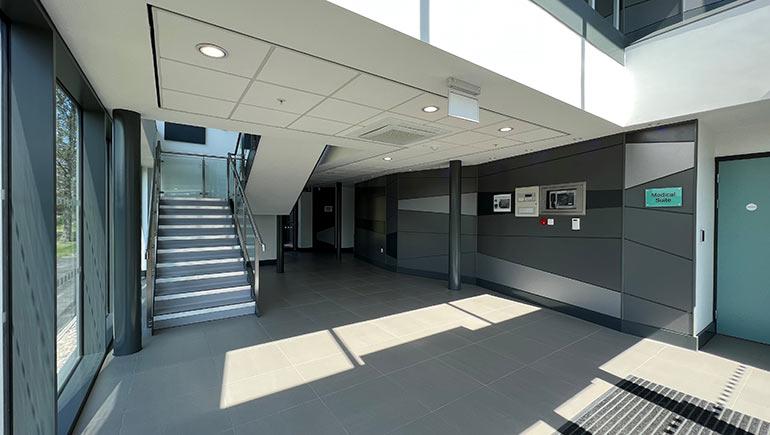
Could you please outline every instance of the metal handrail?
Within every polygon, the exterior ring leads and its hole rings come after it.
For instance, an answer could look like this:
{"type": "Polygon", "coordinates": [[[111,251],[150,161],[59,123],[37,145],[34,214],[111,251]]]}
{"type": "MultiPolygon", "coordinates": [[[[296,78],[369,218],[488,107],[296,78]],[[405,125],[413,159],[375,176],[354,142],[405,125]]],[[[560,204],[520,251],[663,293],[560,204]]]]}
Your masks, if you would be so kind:
{"type": "MultiPolygon", "coordinates": [[[[266,247],[263,241],[263,238],[253,218],[253,213],[244,191],[242,183],[235,164],[235,159],[232,155],[228,155],[228,171],[232,170],[235,187],[236,186],[244,205],[245,206],[249,221],[255,236],[255,241],[258,240],[262,251],[265,253],[266,247]]],[[[234,192],[228,192],[228,196],[233,195],[234,197],[234,192]]],[[[229,173],[228,176],[228,191],[230,186],[229,179],[229,173]]]]}
{"type": "Polygon", "coordinates": [[[147,262],[146,266],[147,270],[146,279],[146,319],[148,330],[153,331],[154,304],[155,276],[156,278],[155,267],[157,252],[157,242],[160,190],[161,164],[161,150],[159,144],[155,148],[154,166],[153,171],[153,188],[151,198],[150,228],[149,230],[147,247],[145,255],[147,262]]]}

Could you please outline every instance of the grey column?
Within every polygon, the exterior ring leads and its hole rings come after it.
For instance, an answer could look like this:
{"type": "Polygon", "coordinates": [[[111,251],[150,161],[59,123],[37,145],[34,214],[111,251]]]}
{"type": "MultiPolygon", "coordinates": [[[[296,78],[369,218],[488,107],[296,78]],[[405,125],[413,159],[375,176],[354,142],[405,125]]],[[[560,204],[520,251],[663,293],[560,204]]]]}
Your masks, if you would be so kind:
{"type": "Polygon", "coordinates": [[[140,170],[141,158],[140,154],[141,120],[140,114],[126,110],[118,109],[113,111],[114,128],[113,141],[113,221],[114,289],[114,354],[119,356],[131,354],[141,350],[141,287],[140,276],[141,254],[141,181],[140,170]]]}
{"type": "Polygon", "coordinates": [[[276,273],[284,273],[284,251],[283,228],[283,215],[276,215],[276,248],[277,266],[276,273]]]}
{"type": "Polygon", "coordinates": [[[461,268],[460,264],[461,256],[461,206],[462,184],[462,170],[461,161],[457,160],[450,161],[449,176],[449,232],[448,236],[449,244],[448,255],[449,259],[448,270],[448,288],[451,290],[459,290],[461,287],[461,268]]]}
{"type": "Polygon", "coordinates": [[[7,264],[9,300],[8,311],[12,327],[8,331],[9,374],[5,379],[12,405],[9,416],[14,433],[54,434],[56,430],[57,398],[56,365],[56,236],[55,155],[54,36],[49,29],[14,21],[9,24],[8,51],[2,50],[14,72],[8,75],[7,99],[9,139],[8,207],[13,212],[8,214],[7,264]]]}
{"type": "Polygon", "coordinates": [[[342,183],[338,182],[335,185],[335,242],[336,254],[337,260],[342,261],[342,183]]]}

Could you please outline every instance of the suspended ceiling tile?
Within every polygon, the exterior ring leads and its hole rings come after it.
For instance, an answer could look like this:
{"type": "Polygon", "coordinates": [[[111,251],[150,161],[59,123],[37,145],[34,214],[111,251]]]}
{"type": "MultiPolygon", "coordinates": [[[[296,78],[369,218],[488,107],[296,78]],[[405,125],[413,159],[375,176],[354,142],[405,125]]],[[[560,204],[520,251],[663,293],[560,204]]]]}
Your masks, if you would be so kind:
{"type": "Polygon", "coordinates": [[[247,105],[245,104],[240,104],[232,115],[232,119],[253,123],[282,127],[286,127],[299,117],[298,115],[285,112],[247,105]]]}
{"type": "Polygon", "coordinates": [[[479,121],[478,123],[450,116],[446,116],[436,121],[439,123],[454,126],[463,129],[474,129],[502,121],[508,119],[507,117],[484,109],[479,109],[479,121]]]}
{"type": "Polygon", "coordinates": [[[377,77],[367,74],[362,74],[334,94],[335,98],[358,103],[385,110],[389,109],[419,95],[421,91],[399,83],[377,77]]]}
{"type": "Polygon", "coordinates": [[[423,94],[404,103],[390,110],[397,113],[421,119],[425,121],[437,121],[445,117],[447,112],[447,100],[446,98],[427,93],[423,94]],[[434,106],[438,108],[437,112],[427,113],[422,110],[428,106],[434,106]]]}
{"type": "Polygon", "coordinates": [[[343,123],[309,116],[303,116],[290,126],[291,129],[313,132],[322,134],[333,135],[350,127],[350,124],[343,123]]]}
{"type": "Polygon", "coordinates": [[[325,100],[308,112],[308,115],[320,118],[342,122],[348,124],[356,124],[372,117],[380,113],[380,110],[345,101],[330,98],[325,100]]]}
{"type": "Polygon", "coordinates": [[[539,126],[513,118],[509,118],[500,122],[499,122],[475,129],[475,131],[500,137],[507,137],[534,130],[540,128],[539,126]],[[510,127],[511,131],[500,132],[499,128],[510,127]]]}
{"type": "Polygon", "coordinates": [[[359,125],[364,126],[370,126],[378,123],[386,118],[390,118],[408,122],[416,124],[424,124],[426,120],[392,112],[382,112],[359,123],[359,125]]]}
{"type": "Polygon", "coordinates": [[[162,107],[167,109],[199,114],[206,114],[221,118],[227,118],[235,105],[235,103],[170,90],[165,89],[161,91],[161,99],[162,107]]]}
{"type": "Polygon", "coordinates": [[[351,69],[310,56],[281,48],[276,48],[259,74],[257,79],[271,83],[328,96],[356,76],[357,72],[351,69]]]}
{"type": "Polygon", "coordinates": [[[507,138],[515,140],[522,142],[531,142],[549,139],[559,137],[564,135],[563,133],[552,130],[545,128],[540,128],[533,130],[508,136],[507,138]]]}
{"type": "Polygon", "coordinates": [[[496,138],[468,145],[473,148],[486,150],[499,149],[521,145],[524,143],[504,138],[496,138]]]}
{"type": "Polygon", "coordinates": [[[166,11],[153,8],[155,15],[154,25],[158,50],[158,55],[162,58],[167,58],[249,78],[253,77],[269,50],[270,45],[256,39],[209,24],[166,11]],[[196,46],[201,43],[212,43],[225,49],[228,54],[225,58],[216,59],[201,55],[196,46]]]}
{"type": "MultiPolygon", "coordinates": [[[[245,78],[165,59],[161,59],[159,65],[160,82],[162,88],[224,100],[233,101],[238,101],[248,85],[249,80],[245,78]]],[[[195,113],[205,113],[204,110],[195,113]]]]}
{"type": "Polygon", "coordinates": [[[459,133],[441,138],[441,141],[455,144],[460,145],[468,145],[492,139],[494,138],[492,136],[472,131],[465,131],[459,133]]]}
{"type": "Polygon", "coordinates": [[[242,102],[251,105],[283,111],[292,113],[301,114],[306,112],[325,98],[324,97],[314,94],[259,81],[254,81],[243,98],[242,102]]]}

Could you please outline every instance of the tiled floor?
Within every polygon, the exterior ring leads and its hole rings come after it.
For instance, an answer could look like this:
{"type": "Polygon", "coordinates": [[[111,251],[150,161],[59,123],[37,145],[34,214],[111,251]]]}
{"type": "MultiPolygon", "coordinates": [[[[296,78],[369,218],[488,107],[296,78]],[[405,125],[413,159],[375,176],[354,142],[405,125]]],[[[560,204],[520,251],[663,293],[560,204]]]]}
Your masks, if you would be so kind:
{"type": "Polygon", "coordinates": [[[572,419],[617,382],[631,374],[711,401],[723,400],[731,409],[770,420],[770,347],[717,336],[703,352],[693,352],[624,334],[554,312],[534,307],[467,284],[460,293],[447,291],[444,282],[388,272],[346,256],[341,265],[331,257],[308,254],[287,254],[286,274],[276,275],[271,267],[262,267],[262,317],[246,317],[166,330],[146,339],[142,352],[125,358],[109,356],[81,416],[76,433],[135,434],[173,433],[186,434],[357,434],[380,433],[417,434],[475,434],[550,433],[572,419]],[[743,365],[745,374],[735,381],[734,374],[743,365]]]}

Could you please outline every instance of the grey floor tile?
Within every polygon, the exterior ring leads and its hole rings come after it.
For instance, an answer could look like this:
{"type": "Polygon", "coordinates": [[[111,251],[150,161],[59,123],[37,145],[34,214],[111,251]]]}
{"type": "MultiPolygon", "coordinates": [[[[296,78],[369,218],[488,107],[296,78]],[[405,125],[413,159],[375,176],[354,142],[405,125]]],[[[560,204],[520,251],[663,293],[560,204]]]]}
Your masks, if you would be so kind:
{"type": "Polygon", "coordinates": [[[407,394],[403,389],[390,379],[381,377],[325,397],[324,401],[331,410],[345,426],[351,435],[364,434],[380,434],[387,433],[428,413],[427,408],[423,407],[416,399],[407,394]]]}
{"type": "Polygon", "coordinates": [[[514,332],[500,334],[478,343],[480,346],[520,362],[526,365],[531,363],[559,349],[556,345],[546,343],[534,340],[518,334],[514,332]]]}
{"type": "Polygon", "coordinates": [[[295,367],[305,380],[321,397],[365,382],[383,376],[378,370],[369,364],[359,365],[351,361],[348,356],[335,355],[303,364],[299,364],[295,367]]]}
{"type": "Polygon", "coordinates": [[[445,421],[436,413],[431,413],[395,430],[392,434],[395,435],[465,435],[456,427],[454,427],[445,421]]]}
{"type": "Polygon", "coordinates": [[[507,397],[488,388],[484,387],[438,410],[436,414],[444,420],[455,433],[481,435],[517,434],[523,431],[535,423],[538,419],[524,411],[514,402],[507,397]]]}
{"type": "Polygon", "coordinates": [[[466,373],[481,383],[487,384],[506,375],[523,366],[521,363],[491,351],[478,345],[473,344],[443,355],[439,359],[449,365],[466,373]]]}
{"type": "Polygon", "coordinates": [[[411,396],[415,398],[430,410],[435,410],[481,387],[481,383],[461,371],[451,367],[437,359],[432,359],[392,373],[387,376],[401,386],[411,396]]]}
{"type": "Polygon", "coordinates": [[[431,358],[433,356],[423,350],[421,345],[413,343],[403,343],[365,355],[363,358],[366,364],[370,364],[381,372],[385,374],[413,365],[431,358]]]}
{"type": "Polygon", "coordinates": [[[272,416],[235,427],[235,433],[239,435],[257,434],[288,435],[310,434],[317,435],[345,435],[346,431],[336,418],[320,400],[315,400],[294,407],[272,416]]]}

